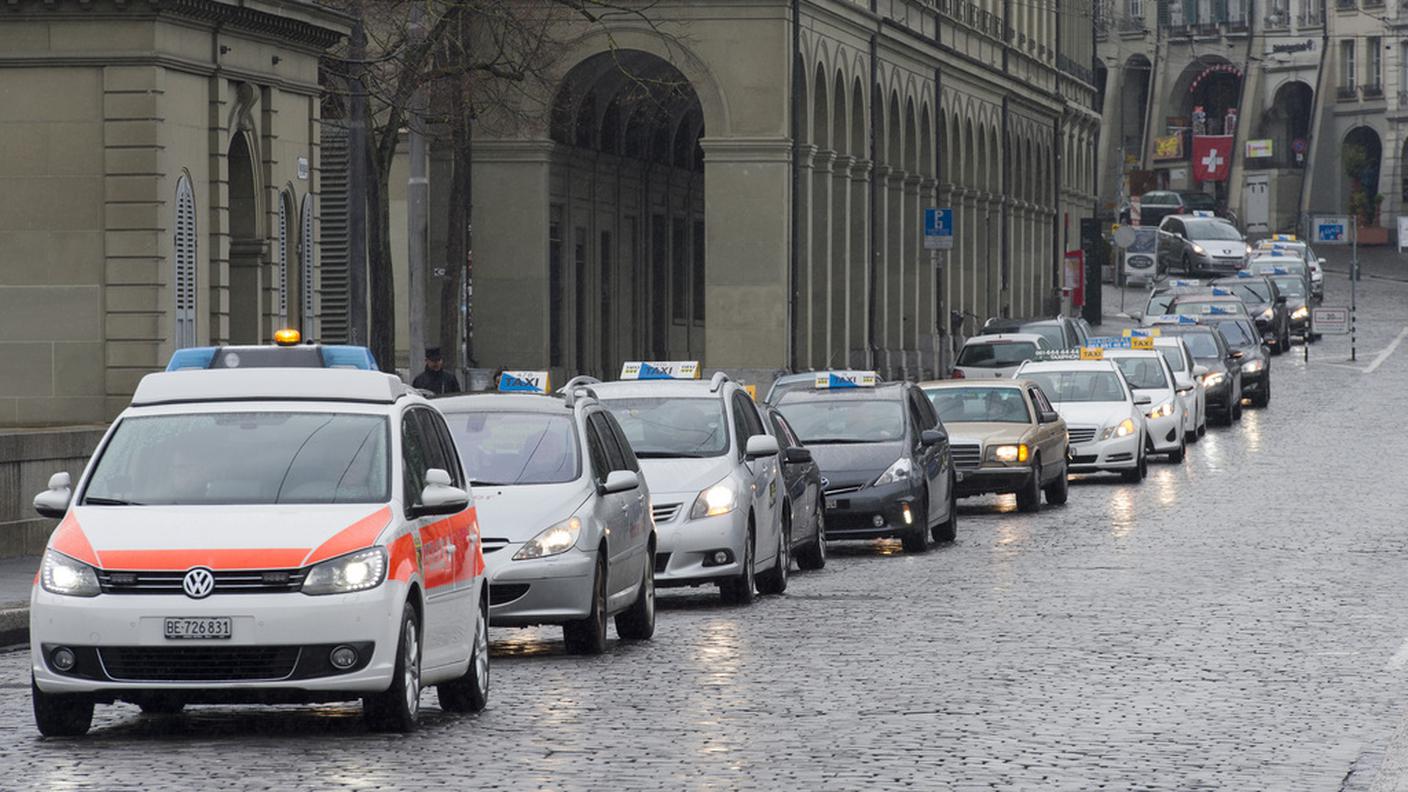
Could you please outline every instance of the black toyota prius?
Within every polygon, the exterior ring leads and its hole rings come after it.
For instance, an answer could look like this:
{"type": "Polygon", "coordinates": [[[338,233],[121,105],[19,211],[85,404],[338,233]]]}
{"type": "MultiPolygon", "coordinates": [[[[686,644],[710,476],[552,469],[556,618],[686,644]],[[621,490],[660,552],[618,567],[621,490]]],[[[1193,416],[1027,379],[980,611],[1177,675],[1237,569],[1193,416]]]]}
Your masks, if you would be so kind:
{"type": "MultiPolygon", "coordinates": [[[[946,434],[932,405],[914,383],[854,384],[859,378],[821,374],[816,377],[817,387],[788,391],[776,406],[811,453],[821,471],[825,493],[827,539],[833,540],[899,537],[906,552],[925,552],[932,541],[945,542],[955,539],[957,524],[955,475],[946,434]]],[[[872,374],[865,382],[876,383],[872,374]]]]}

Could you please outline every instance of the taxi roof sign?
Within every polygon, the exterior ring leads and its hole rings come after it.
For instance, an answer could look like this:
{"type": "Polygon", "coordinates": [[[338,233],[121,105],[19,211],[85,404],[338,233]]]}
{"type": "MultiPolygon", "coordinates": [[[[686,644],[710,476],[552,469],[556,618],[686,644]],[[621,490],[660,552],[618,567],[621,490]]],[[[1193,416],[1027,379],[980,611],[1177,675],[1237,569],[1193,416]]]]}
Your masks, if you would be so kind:
{"type": "Polygon", "coordinates": [[[1148,328],[1126,328],[1123,332],[1123,336],[1131,338],[1152,338],[1161,337],[1162,331],[1156,327],[1148,328]]]}
{"type": "Polygon", "coordinates": [[[1195,210],[1192,212],[1192,216],[1201,218],[1216,217],[1215,212],[1208,210],[1195,210]]]}
{"type": "Polygon", "coordinates": [[[1102,349],[1125,350],[1146,350],[1153,349],[1153,337],[1145,335],[1136,336],[1129,335],[1118,337],[1092,337],[1087,340],[1088,347],[1102,349]]]}
{"type": "Polygon", "coordinates": [[[1188,315],[1179,315],[1165,314],[1150,318],[1154,324],[1177,325],[1195,325],[1199,323],[1196,318],[1188,315]]]}
{"type": "Polygon", "coordinates": [[[1206,304],[1201,307],[1202,313],[1209,315],[1233,315],[1237,312],[1222,306],[1211,304],[1206,304]]]}
{"type": "Polygon", "coordinates": [[[631,380],[700,380],[701,370],[699,361],[629,361],[624,363],[620,378],[624,381],[631,380]]]}
{"type": "Polygon", "coordinates": [[[1247,279],[1251,278],[1256,277],[1253,273],[1245,270],[1240,270],[1236,273],[1236,277],[1240,279],[1247,279]]]}
{"type": "Polygon", "coordinates": [[[814,381],[814,388],[819,389],[839,389],[873,387],[877,386],[879,378],[875,371],[862,371],[844,370],[842,371],[829,371],[817,372],[814,381]]]}
{"type": "Polygon", "coordinates": [[[1201,281],[1194,279],[1172,279],[1165,282],[1170,287],[1176,288],[1193,287],[1200,287],[1204,285],[1201,281]]]}
{"type": "Polygon", "coordinates": [[[1079,360],[1104,360],[1104,349],[1100,348],[1082,347],[1079,351],[1079,360]]]}
{"type": "Polygon", "coordinates": [[[520,393],[545,394],[550,391],[550,374],[546,371],[505,371],[501,373],[497,386],[500,393],[520,393]]]}
{"type": "Polygon", "coordinates": [[[1218,287],[1213,287],[1211,294],[1214,296],[1234,296],[1233,292],[1229,289],[1218,287]]]}
{"type": "Polygon", "coordinates": [[[1294,242],[1298,240],[1295,234],[1281,234],[1273,234],[1271,238],[1273,241],[1286,242],[1294,242]]]}

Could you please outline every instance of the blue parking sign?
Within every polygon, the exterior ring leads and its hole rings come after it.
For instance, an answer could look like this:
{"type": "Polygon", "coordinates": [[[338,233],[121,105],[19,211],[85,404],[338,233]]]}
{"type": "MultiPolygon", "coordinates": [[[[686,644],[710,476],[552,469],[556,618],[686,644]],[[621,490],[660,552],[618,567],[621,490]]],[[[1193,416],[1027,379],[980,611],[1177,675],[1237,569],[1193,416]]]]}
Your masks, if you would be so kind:
{"type": "Polygon", "coordinates": [[[927,208],[924,212],[924,249],[929,250],[947,250],[952,249],[954,236],[953,217],[953,209],[947,208],[927,208]]]}
{"type": "Polygon", "coordinates": [[[1349,218],[1341,216],[1316,217],[1313,222],[1314,241],[1323,244],[1345,244],[1349,242],[1348,234],[1349,218]]]}

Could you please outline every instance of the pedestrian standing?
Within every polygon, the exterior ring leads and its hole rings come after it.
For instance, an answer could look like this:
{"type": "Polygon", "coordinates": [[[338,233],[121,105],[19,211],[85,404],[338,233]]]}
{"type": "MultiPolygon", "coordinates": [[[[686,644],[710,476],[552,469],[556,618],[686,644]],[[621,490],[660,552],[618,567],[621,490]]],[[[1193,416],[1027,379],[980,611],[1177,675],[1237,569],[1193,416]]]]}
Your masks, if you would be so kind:
{"type": "Polygon", "coordinates": [[[413,387],[438,395],[461,392],[460,386],[453,374],[443,370],[443,357],[438,347],[430,347],[425,350],[425,370],[413,380],[413,387]]]}

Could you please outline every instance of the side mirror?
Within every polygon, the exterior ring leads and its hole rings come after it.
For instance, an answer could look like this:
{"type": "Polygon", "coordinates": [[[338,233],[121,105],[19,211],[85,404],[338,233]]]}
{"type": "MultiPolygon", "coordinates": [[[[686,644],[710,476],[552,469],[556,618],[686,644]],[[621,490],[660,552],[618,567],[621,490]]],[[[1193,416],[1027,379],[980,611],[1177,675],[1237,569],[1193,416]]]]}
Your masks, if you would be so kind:
{"type": "Polygon", "coordinates": [[[1192,392],[1196,387],[1190,383],[1179,383],[1175,389],[1178,394],[1186,394],[1192,392]]]}
{"type": "Polygon", "coordinates": [[[1276,298],[1275,303],[1278,305],[1284,305],[1288,303],[1288,299],[1285,295],[1281,295],[1276,298]]]}
{"type": "Polygon", "coordinates": [[[43,517],[56,518],[62,518],[67,511],[72,497],[71,482],[70,474],[66,472],[59,472],[52,475],[49,480],[47,489],[39,493],[33,500],[33,506],[36,512],[43,517]]]}
{"type": "Polygon", "coordinates": [[[634,471],[619,470],[610,472],[605,481],[600,487],[601,494],[612,494],[630,491],[640,488],[640,476],[634,471]]]}
{"type": "Polygon", "coordinates": [[[1040,423],[1053,423],[1061,419],[1059,413],[1052,411],[1047,412],[1042,412],[1039,417],[1040,423]]]}
{"type": "Polygon", "coordinates": [[[1229,355],[1229,358],[1235,360],[1241,360],[1244,356],[1244,352],[1237,350],[1232,350],[1229,355]]]}
{"type": "Polygon", "coordinates": [[[923,446],[931,446],[939,444],[947,439],[947,435],[940,431],[933,429],[922,430],[920,437],[920,441],[923,446]]]}
{"type": "Polygon", "coordinates": [[[1208,374],[1211,370],[1206,366],[1198,364],[1193,367],[1193,373],[1194,377],[1200,378],[1208,374]]]}
{"type": "Polygon", "coordinates": [[[1322,257],[1317,259],[1317,264],[1322,268],[1326,266],[1327,260],[1322,257]]]}
{"type": "Polygon", "coordinates": [[[426,484],[421,493],[420,503],[412,509],[413,516],[426,516],[455,514],[467,508],[469,504],[469,495],[465,490],[453,486],[450,476],[445,470],[432,468],[426,472],[426,484]]]}
{"type": "Polygon", "coordinates": [[[745,456],[749,459],[777,456],[780,452],[780,447],[775,437],[765,434],[758,434],[748,438],[745,448],[745,456]]]}
{"type": "Polygon", "coordinates": [[[805,464],[813,462],[813,456],[811,451],[806,448],[793,446],[795,447],[788,447],[785,451],[785,462],[789,464],[805,464]]]}
{"type": "Polygon", "coordinates": [[[1134,399],[1134,404],[1137,406],[1146,406],[1152,403],[1151,397],[1147,395],[1136,395],[1134,399]]]}

